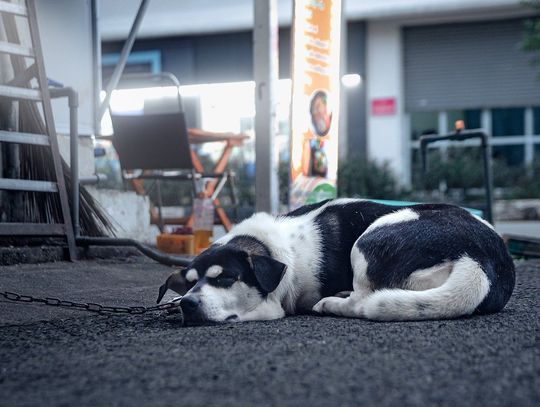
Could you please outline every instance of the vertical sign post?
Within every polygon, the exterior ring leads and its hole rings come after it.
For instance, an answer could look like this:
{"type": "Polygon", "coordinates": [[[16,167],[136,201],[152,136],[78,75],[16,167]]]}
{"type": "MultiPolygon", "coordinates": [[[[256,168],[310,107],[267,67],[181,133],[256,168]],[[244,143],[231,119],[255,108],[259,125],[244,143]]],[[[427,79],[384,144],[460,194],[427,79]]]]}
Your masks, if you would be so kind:
{"type": "Polygon", "coordinates": [[[293,18],[293,71],[291,121],[291,180],[289,204],[292,210],[306,203],[312,203],[336,196],[340,91],[340,46],[342,11],[342,0],[319,0],[305,1],[295,0],[293,18]]]}
{"type": "Polygon", "coordinates": [[[278,179],[278,156],[275,148],[276,122],[276,89],[278,78],[278,33],[277,0],[255,0],[254,5],[254,31],[253,35],[254,52],[255,102],[256,106],[255,129],[256,169],[255,178],[256,200],[256,210],[277,214],[279,202],[278,179]]]}

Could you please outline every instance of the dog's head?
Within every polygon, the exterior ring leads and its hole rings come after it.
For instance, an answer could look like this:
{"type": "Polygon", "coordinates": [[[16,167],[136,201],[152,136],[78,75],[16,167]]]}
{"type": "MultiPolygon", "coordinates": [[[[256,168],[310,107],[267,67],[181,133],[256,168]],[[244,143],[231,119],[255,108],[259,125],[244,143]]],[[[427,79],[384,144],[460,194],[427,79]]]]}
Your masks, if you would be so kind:
{"type": "Polygon", "coordinates": [[[193,323],[216,322],[234,322],[254,319],[253,315],[267,300],[268,295],[277,288],[285,272],[286,265],[268,256],[254,255],[237,248],[225,245],[211,247],[195,258],[187,268],[172,274],[160,288],[158,300],[159,303],[169,288],[182,296],[181,305],[186,321],[193,323]]]}

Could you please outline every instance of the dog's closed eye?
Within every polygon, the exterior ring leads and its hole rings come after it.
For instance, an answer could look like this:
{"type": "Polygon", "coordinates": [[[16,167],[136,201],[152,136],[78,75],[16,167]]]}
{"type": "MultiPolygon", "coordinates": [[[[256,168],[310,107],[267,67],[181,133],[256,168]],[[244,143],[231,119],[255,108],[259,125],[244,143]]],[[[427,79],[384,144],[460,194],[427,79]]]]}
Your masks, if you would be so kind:
{"type": "Polygon", "coordinates": [[[214,285],[220,287],[229,287],[237,281],[238,280],[234,277],[230,276],[219,276],[219,277],[212,279],[213,286],[214,285]]]}

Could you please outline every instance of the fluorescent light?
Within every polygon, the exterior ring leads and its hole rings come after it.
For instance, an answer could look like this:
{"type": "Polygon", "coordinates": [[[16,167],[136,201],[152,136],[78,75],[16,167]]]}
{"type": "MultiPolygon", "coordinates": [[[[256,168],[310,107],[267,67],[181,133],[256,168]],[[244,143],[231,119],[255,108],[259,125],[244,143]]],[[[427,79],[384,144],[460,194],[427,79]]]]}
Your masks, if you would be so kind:
{"type": "Polygon", "coordinates": [[[351,88],[359,86],[361,82],[362,77],[358,74],[347,74],[342,76],[341,81],[344,87],[351,88]]]}

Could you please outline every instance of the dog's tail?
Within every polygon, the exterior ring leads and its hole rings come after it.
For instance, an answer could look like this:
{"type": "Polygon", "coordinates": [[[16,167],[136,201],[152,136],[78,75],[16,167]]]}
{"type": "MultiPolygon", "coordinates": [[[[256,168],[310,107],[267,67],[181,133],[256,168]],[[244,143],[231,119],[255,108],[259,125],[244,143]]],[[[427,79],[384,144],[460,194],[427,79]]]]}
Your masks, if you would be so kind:
{"type": "Polygon", "coordinates": [[[479,264],[468,256],[464,256],[455,262],[448,278],[441,286],[423,291],[417,291],[398,289],[387,289],[376,291],[364,300],[363,309],[364,316],[369,319],[382,321],[438,319],[451,318],[472,314],[488,293],[490,288],[490,283],[485,273],[479,264]]]}

